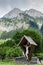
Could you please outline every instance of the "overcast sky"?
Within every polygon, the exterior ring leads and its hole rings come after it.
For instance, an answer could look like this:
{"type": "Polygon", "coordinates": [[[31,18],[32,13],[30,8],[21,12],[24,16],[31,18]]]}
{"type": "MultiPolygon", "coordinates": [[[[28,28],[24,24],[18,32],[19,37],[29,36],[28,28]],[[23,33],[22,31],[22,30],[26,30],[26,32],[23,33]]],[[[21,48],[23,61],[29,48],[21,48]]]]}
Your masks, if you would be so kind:
{"type": "Polygon", "coordinates": [[[0,0],[0,17],[1,17],[12,9],[14,8],[18,8],[22,10],[31,9],[31,8],[36,9],[42,12],[43,12],[43,0],[0,0]]]}

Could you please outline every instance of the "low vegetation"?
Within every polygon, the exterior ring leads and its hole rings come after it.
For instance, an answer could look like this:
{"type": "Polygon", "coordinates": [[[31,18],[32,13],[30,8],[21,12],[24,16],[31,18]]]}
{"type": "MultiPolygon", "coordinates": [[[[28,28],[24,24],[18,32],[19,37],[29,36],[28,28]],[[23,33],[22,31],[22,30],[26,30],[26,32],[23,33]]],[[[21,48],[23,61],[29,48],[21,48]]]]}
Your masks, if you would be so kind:
{"type": "Polygon", "coordinates": [[[16,57],[23,56],[21,48],[18,46],[19,41],[21,40],[22,36],[26,35],[31,37],[37,44],[38,45],[35,50],[34,55],[35,56],[40,57],[38,58],[43,58],[43,44],[42,39],[43,41],[41,34],[37,32],[39,31],[29,30],[23,30],[21,31],[16,31],[13,36],[12,39],[8,39],[3,41],[4,40],[0,40],[0,59],[2,59],[2,61],[7,58],[9,59],[12,58],[16,57]]]}
{"type": "MultiPolygon", "coordinates": [[[[28,65],[26,64],[21,63],[23,64],[16,63],[13,59],[13,61],[2,61],[4,62],[0,61],[0,65],[28,65]]],[[[29,64],[32,65],[43,65],[43,64],[29,64]]]]}
{"type": "Polygon", "coordinates": [[[0,61],[0,65],[28,65],[26,64],[17,64],[14,60],[12,61],[7,62],[9,61],[2,61],[4,62],[0,61]]]}

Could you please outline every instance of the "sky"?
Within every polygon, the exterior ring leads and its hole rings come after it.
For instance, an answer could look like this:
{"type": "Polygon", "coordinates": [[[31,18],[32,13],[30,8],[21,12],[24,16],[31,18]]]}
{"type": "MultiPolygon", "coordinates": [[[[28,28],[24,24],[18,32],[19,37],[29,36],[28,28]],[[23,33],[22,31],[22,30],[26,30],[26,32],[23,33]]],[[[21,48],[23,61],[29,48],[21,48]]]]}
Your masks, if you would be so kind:
{"type": "Polygon", "coordinates": [[[22,10],[24,10],[29,9],[27,10],[31,9],[35,9],[41,11],[43,14],[43,0],[0,0],[0,18],[7,13],[14,8],[18,8],[22,10]]]}

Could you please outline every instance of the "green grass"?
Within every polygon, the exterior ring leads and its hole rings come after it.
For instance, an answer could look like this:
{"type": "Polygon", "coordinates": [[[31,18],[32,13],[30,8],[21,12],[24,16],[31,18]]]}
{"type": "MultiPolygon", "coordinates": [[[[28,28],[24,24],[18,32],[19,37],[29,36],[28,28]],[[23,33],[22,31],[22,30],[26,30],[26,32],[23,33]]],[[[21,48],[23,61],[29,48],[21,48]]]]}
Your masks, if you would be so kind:
{"type": "Polygon", "coordinates": [[[28,65],[26,64],[18,64],[14,62],[16,61],[8,61],[10,62],[2,61],[4,62],[0,61],[0,65],[28,65]]]}
{"type": "MultiPolygon", "coordinates": [[[[26,64],[18,64],[14,61],[2,61],[4,62],[0,61],[0,65],[28,65],[26,64]]],[[[43,64],[29,64],[32,65],[43,65],[43,64]]]]}

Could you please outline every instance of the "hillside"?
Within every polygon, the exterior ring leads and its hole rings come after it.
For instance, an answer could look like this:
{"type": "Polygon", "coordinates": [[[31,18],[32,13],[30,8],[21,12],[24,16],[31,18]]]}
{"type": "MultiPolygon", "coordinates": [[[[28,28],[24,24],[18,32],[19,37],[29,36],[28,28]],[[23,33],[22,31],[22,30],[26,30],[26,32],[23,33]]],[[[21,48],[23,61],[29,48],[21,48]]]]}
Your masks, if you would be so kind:
{"type": "Polygon", "coordinates": [[[24,29],[34,29],[42,32],[43,30],[42,25],[43,27],[43,13],[41,13],[41,12],[34,9],[32,9],[24,11],[19,10],[21,9],[15,8],[3,16],[0,20],[0,30],[9,32],[13,30],[24,29]]]}
{"type": "Polygon", "coordinates": [[[40,11],[33,9],[23,11],[17,8],[15,8],[3,16],[3,18],[13,18],[18,16],[19,18],[19,13],[25,13],[33,17],[43,17],[43,13],[40,12],[40,11]]]}
{"type": "Polygon", "coordinates": [[[31,10],[27,10],[24,12],[33,17],[43,17],[43,13],[40,12],[40,11],[33,9],[29,9],[31,10]]]}
{"type": "Polygon", "coordinates": [[[13,18],[19,16],[19,12],[20,13],[24,12],[20,10],[21,9],[15,8],[3,16],[3,18],[13,18]]]}

